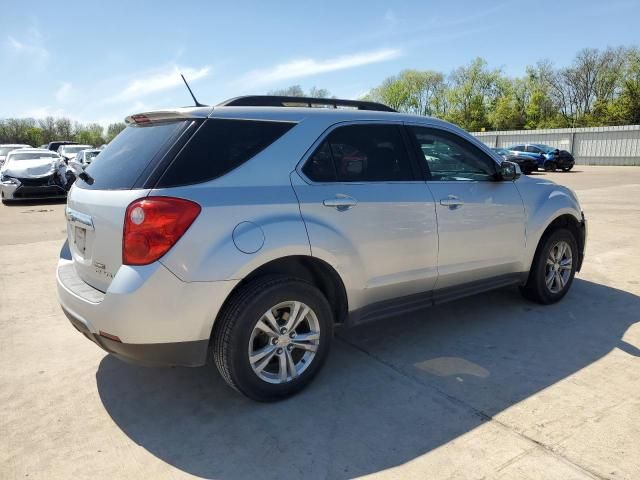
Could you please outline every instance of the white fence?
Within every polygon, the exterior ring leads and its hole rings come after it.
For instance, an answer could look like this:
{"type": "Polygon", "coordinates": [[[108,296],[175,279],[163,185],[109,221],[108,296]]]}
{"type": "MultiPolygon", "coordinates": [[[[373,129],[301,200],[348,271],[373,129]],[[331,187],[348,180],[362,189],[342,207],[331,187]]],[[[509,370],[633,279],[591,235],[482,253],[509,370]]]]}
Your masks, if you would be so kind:
{"type": "Polygon", "coordinates": [[[559,149],[570,151],[578,164],[591,165],[640,165],[640,125],[585,128],[550,129],[510,131],[480,132],[471,133],[490,147],[508,147],[514,144],[523,143],[540,143],[549,145],[559,149]]]}

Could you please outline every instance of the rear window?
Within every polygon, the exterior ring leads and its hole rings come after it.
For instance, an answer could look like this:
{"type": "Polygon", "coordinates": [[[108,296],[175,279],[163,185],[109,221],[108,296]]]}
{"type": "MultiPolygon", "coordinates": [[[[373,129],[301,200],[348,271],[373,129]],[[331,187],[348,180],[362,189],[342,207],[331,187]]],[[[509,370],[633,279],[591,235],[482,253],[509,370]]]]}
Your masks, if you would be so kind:
{"type": "Polygon", "coordinates": [[[80,188],[103,190],[132,189],[143,172],[150,166],[159,162],[180,135],[187,127],[190,121],[130,125],[126,128],[109,143],[91,163],[86,170],[95,181],[90,185],[79,179],[75,182],[80,188]]]}
{"type": "MultiPolygon", "coordinates": [[[[157,187],[170,187],[205,182],[221,176],[236,168],[256,155],[278,139],[293,127],[295,123],[266,121],[214,119],[209,119],[204,122],[160,179],[157,187]]],[[[97,157],[96,162],[103,156],[104,152],[97,157]]]]}

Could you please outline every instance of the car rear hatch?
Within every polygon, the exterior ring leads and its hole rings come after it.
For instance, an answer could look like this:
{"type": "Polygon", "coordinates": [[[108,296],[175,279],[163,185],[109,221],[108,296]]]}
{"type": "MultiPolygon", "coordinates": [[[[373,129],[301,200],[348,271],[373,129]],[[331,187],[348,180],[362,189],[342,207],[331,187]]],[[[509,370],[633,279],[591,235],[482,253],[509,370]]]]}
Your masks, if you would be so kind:
{"type": "Polygon", "coordinates": [[[152,187],[176,153],[198,127],[199,119],[179,112],[157,112],[153,114],[135,115],[127,119],[129,124],[93,161],[85,170],[90,178],[78,179],[69,193],[66,212],[68,241],[76,272],[81,279],[96,289],[105,292],[122,264],[122,245],[124,218],[127,207],[131,202],[148,195],[152,187]]]}

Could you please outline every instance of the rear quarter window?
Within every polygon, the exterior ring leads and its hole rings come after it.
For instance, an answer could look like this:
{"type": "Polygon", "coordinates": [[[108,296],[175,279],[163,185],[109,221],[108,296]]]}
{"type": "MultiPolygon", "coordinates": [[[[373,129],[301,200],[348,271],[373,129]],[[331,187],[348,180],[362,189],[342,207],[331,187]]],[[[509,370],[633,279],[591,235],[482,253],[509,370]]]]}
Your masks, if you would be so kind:
{"type": "Polygon", "coordinates": [[[170,165],[160,179],[157,186],[163,188],[205,182],[220,177],[241,165],[269,146],[292,128],[296,124],[288,122],[218,119],[207,119],[170,165]]]}

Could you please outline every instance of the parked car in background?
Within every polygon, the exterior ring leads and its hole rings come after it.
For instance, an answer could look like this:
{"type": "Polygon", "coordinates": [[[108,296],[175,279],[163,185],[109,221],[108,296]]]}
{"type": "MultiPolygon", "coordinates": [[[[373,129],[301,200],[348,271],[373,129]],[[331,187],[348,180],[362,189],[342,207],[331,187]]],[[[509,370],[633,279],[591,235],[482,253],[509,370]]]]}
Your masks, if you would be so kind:
{"type": "Polygon", "coordinates": [[[11,151],[0,171],[0,195],[3,202],[18,200],[55,198],[64,198],[67,193],[67,168],[65,163],[58,154],[47,149],[25,148],[11,151]]]}
{"type": "Polygon", "coordinates": [[[548,171],[553,171],[559,168],[565,172],[571,170],[575,164],[575,160],[571,153],[565,150],[560,150],[550,146],[542,144],[518,144],[510,147],[507,149],[516,152],[522,152],[529,154],[538,155],[539,161],[539,166],[548,171]]]}
{"type": "Polygon", "coordinates": [[[516,155],[515,153],[503,148],[492,148],[492,150],[502,157],[505,160],[513,162],[518,164],[520,168],[523,173],[528,174],[538,170],[538,162],[537,158],[523,154],[521,155],[516,155]]]}
{"type": "Polygon", "coordinates": [[[77,154],[81,151],[87,149],[93,149],[93,146],[89,145],[74,144],[72,145],[61,145],[58,149],[57,153],[67,162],[75,159],[77,154]]]}
{"type": "Polygon", "coordinates": [[[12,150],[24,148],[31,148],[31,146],[26,144],[0,144],[0,167],[1,167],[5,160],[8,153],[12,151],[12,150]]]}
{"type": "Polygon", "coordinates": [[[75,160],[81,164],[84,167],[88,166],[92,161],[101,151],[100,149],[84,149],[77,153],[75,160]]]}
{"type": "Polygon", "coordinates": [[[62,140],[57,140],[59,141],[53,141],[48,143],[46,148],[55,152],[57,152],[60,146],[65,145],[74,145],[78,144],[78,142],[62,140]]]}
{"type": "Polygon", "coordinates": [[[575,193],[564,186],[519,175],[517,165],[504,160],[467,132],[442,120],[398,113],[381,104],[348,100],[258,96],[235,98],[215,107],[184,108],[131,115],[127,126],[85,171],[92,183],[78,179],[70,191],[66,211],[68,239],[61,251],[57,271],[58,296],[64,312],[75,327],[98,346],[120,358],[142,364],[199,366],[211,359],[229,385],[255,400],[268,401],[290,396],[312,381],[328,356],[335,323],[354,324],[413,311],[423,307],[507,285],[519,285],[524,296],[542,304],[556,303],[567,293],[582,263],[587,226],[575,193]],[[327,106],[332,108],[287,107],[290,103],[327,106]]]}

